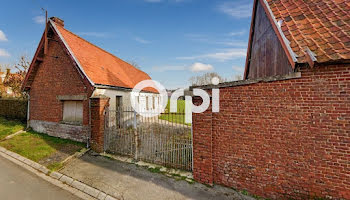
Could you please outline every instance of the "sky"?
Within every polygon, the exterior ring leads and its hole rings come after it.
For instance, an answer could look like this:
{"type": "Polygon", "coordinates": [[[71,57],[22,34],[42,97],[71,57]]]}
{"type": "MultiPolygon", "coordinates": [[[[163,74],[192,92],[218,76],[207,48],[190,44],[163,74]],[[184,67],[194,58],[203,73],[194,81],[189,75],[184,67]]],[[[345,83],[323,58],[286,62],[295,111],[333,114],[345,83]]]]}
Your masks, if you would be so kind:
{"type": "Polygon", "coordinates": [[[169,89],[174,89],[188,86],[190,77],[200,75],[207,72],[216,72],[226,79],[231,80],[238,75],[243,76],[250,24],[253,0],[113,0],[103,0],[99,1],[87,0],[76,0],[72,1],[64,0],[57,1],[49,0],[2,0],[0,8],[0,64],[12,66],[21,55],[26,55],[31,61],[45,27],[45,20],[44,13],[41,8],[47,9],[49,17],[56,16],[65,21],[65,28],[124,60],[137,63],[141,69],[150,75],[152,79],[158,81],[169,89]]]}

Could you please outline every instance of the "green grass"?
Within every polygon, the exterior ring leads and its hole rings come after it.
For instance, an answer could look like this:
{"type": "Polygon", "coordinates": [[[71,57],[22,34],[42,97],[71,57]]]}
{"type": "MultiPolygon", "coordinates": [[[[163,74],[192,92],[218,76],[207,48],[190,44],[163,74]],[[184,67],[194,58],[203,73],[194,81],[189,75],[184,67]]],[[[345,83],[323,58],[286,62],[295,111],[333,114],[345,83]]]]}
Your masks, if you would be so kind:
{"type": "Polygon", "coordinates": [[[19,121],[9,120],[4,119],[6,118],[0,117],[0,140],[4,139],[7,136],[17,132],[24,129],[25,127],[25,125],[19,121]]]}
{"type": "Polygon", "coordinates": [[[60,162],[55,162],[53,163],[48,165],[47,168],[52,171],[56,171],[63,167],[63,164],[60,162]]]}
{"type": "Polygon", "coordinates": [[[177,113],[170,113],[170,99],[166,107],[166,113],[159,116],[159,119],[165,120],[171,122],[182,124],[190,125],[192,124],[185,123],[185,100],[178,100],[177,103],[177,113]]]}
{"type": "MultiPolygon", "coordinates": [[[[16,136],[8,140],[0,142],[0,146],[2,146],[7,149],[23,156],[33,161],[38,162],[53,155],[59,151],[67,151],[64,153],[72,154],[77,151],[80,151],[85,146],[81,143],[49,136],[44,134],[40,134],[33,131],[29,131],[16,136]]],[[[47,166],[53,169],[60,167],[56,162],[47,164],[47,166]]]]}
{"type": "Polygon", "coordinates": [[[156,168],[148,168],[149,171],[153,173],[163,173],[159,170],[162,168],[158,167],[154,167],[156,168]]]}

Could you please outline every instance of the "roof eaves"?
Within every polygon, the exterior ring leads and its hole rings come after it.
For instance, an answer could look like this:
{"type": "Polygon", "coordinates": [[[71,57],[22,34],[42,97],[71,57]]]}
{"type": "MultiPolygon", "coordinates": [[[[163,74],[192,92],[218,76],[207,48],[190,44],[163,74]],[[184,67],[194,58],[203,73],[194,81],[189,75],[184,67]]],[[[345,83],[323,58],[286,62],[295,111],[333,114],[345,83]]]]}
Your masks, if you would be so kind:
{"type": "Polygon", "coordinates": [[[294,69],[295,63],[297,63],[298,62],[297,57],[297,55],[295,54],[290,46],[290,42],[285,36],[274,15],[267,1],[265,0],[260,0],[267,13],[266,14],[270,16],[270,22],[272,19],[272,25],[276,31],[277,28],[276,34],[280,36],[284,45],[283,45],[286,52],[289,56],[292,62],[291,63],[291,64],[294,69]]]}
{"type": "Polygon", "coordinates": [[[251,23],[250,28],[249,34],[249,38],[247,52],[246,60],[245,65],[244,75],[243,79],[246,80],[249,72],[248,70],[250,62],[251,52],[252,44],[252,40],[254,29],[255,15],[256,17],[255,11],[256,13],[257,0],[254,0],[252,15],[251,23]]]}
{"type": "Polygon", "coordinates": [[[64,44],[70,54],[76,63],[79,69],[83,74],[89,82],[92,85],[90,86],[95,86],[94,82],[88,77],[79,61],[75,56],[73,52],[70,48],[69,46],[60,32],[57,28],[54,22],[50,19],[49,20],[50,24],[51,24],[55,31],[58,35],[64,44]]]}
{"type": "Polygon", "coordinates": [[[305,53],[307,61],[310,66],[310,67],[314,67],[315,63],[317,63],[317,61],[316,54],[313,52],[307,47],[306,47],[305,51],[306,55],[305,53]]]}
{"type": "Polygon", "coordinates": [[[38,55],[39,53],[41,48],[42,48],[44,41],[44,33],[41,38],[35,53],[30,65],[23,82],[21,87],[21,91],[23,91],[27,88],[26,87],[28,80],[29,77],[32,72],[36,59],[37,61],[38,55]]]}
{"type": "Polygon", "coordinates": [[[133,89],[129,88],[116,86],[111,85],[99,84],[95,84],[95,88],[100,89],[106,89],[119,90],[123,90],[130,91],[133,89]]]}

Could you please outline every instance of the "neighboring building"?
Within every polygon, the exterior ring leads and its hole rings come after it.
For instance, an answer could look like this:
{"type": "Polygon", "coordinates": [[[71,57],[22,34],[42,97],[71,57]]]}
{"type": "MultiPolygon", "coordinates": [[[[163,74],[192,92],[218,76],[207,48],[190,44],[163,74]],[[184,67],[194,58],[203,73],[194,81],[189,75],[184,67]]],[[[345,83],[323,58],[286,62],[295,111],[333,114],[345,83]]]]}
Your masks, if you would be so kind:
{"type": "Polygon", "coordinates": [[[251,79],[276,75],[282,75],[294,72],[300,67],[306,64],[312,67],[321,64],[348,63],[350,58],[350,45],[349,32],[350,28],[349,9],[349,2],[341,0],[336,2],[330,1],[310,1],[297,3],[289,2],[266,0],[255,1],[250,33],[248,52],[244,77],[246,79],[251,79]]]}
{"type": "Polygon", "coordinates": [[[11,88],[4,85],[4,83],[6,80],[6,78],[15,74],[11,74],[11,73],[10,69],[6,69],[6,72],[1,72],[0,70],[0,98],[5,97],[13,97],[15,96],[11,88]]]}
{"type": "MultiPolygon", "coordinates": [[[[89,137],[90,123],[91,118],[90,113],[90,98],[101,96],[109,97],[109,110],[115,110],[119,107],[131,106],[130,101],[130,93],[133,87],[141,81],[151,79],[148,74],[136,68],[104,50],[92,44],[76,35],[64,28],[64,21],[56,17],[52,17],[47,24],[47,41],[44,33],[38,47],[24,82],[23,88],[27,93],[29,97],[29,104],[28,123],[35,131],[46,133],[54,136],[73,139],[79,141],[87,141],[89,137]]],[[[158,100],[158,96],[152,88],[147,91],[143,91],[140,96],[140,104],[157,106],[158,100]]]]}
{"type": "MultiPolygon", "coordinates": [[[[216,85],[198,86],[209,91],[213,88],[220,88],[220,112],[213,113],[210,107],[205,113],[193,113],[193,175],[195,180],[203,183],[224,185],[270,199],[350,199],[350,170],[349,166],[350,150],[350,6],[349,0],[254,0],[254,4],[244,80],[216,85]]],[[[201,105],[201,99],[196,98],[194,104],[201,105]]]]}

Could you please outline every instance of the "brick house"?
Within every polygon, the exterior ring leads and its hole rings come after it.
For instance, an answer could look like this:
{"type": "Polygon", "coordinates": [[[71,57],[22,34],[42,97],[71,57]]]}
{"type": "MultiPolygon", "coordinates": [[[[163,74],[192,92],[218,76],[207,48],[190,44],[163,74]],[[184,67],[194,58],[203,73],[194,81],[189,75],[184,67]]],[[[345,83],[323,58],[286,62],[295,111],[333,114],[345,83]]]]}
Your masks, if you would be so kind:
{"type": "MultiPolygon", "coordinates": [[[[64,28],[64,21],[55,17],[51,17],[47,24],[47,28],[42,37],[31,64],[22,87],[28,93],[29,101],[28,125],[36,131],[59,137],[85,142],[90,139],[90,128],[92,119],[91,112],[92,104],[91,100],[95,98],[102,97],[108,98],[108,101],[101,101],[107,104],[112,111],[120,107],[130,106],[130,94],[133,87],[141,81],[151,79],[149,75],[106,51],[92,44],[64,28]]],[[[153,90],[143,91],[139,97],[140,103],[145,102],[156,102],[157,97],[153,90]]]]}
{"type": "MultiPolygon", "coordinates": [[[[197,181],[208,184],[219,184],[247,191],[252,194],[272,199],[308,199],[319,198],[350,199],[350,82],[350,1],[339,0],[335,1],[319,0],[302,1],[254,0],[254,4],[245,71],[244,80],[200,87],[210,92],[212,88],[220,88],[220,113],[213,113],[210,108],[206,112],[193,115],[193,144],[194,152],[193,175],[197,181]]],[[[201,99],[196,97],[195,104],[201,104],[201,99]]]]}

